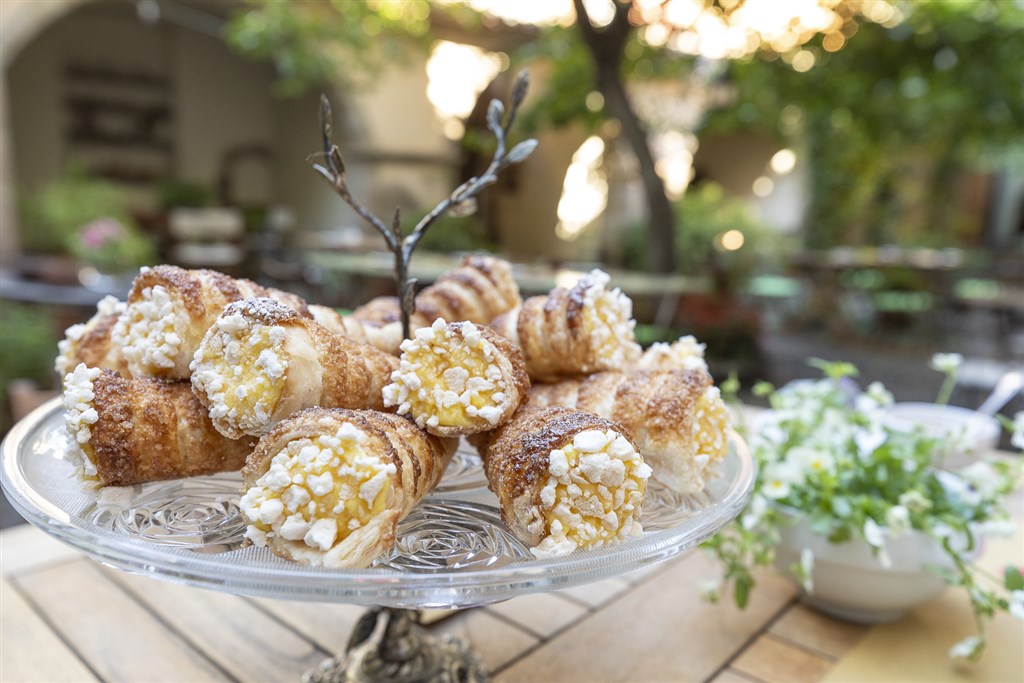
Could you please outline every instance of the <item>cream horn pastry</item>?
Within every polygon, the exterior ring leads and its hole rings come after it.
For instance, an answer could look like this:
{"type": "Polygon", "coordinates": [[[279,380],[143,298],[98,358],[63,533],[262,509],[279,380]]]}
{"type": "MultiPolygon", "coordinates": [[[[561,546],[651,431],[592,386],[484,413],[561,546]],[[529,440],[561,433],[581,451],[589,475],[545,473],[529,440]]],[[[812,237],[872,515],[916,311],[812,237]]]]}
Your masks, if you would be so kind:
{"type": "Polygon", "coordinates": [[[682,336],[673,343],[656,342],[646,349],[633,368],[639,370],[698,370],[707,373],[708,367],[705,358],[705,351],[706,345],[698,342],[693,335],[682,336]]]}
{"type": "Polygon", "coordinates": [[[309,316],[305,302],[296,295],[258,285],[248,280],[238,279],[210,270],[187,270],[173,266],[163,265],[142,270],[135,280],[128,296],[127,307],[113,330],[113,342],[120,346],[133,376],[147,376],[171,379],[187,379],[193,355],[204,335],[227,304],[237,300],[255,297],[270,297],[309,316]]]}
{"type": "Polygon", "coordinates": [[[513,276],[511,264],[503,259],[482,255],[467,255],[456,269],[443,274],[432,284],[421,291],[415,298],[415,310],[410,320],[412,330],[428,326],[438,319],[453,321],[468,321],[479,324],[487,324],[495,318],[519,306],[521,302],[518,286],[513,276]]]}
{"type": "Polygon", "coordinates": [[[62,377],[73,370],[80,363],[84,363],[87,367],[108,369],[124,376],[130,376],[125,359],[119,346],[112,343],[112,331],[127,304],[107,295],[98,304],[96,313],[86,322],[73,325],[66,330],[64,339],[58,342],[58,355],[55,361],[55,370],[62,377]]]}
{"type": "Polygon", "coordinates": [[[520,351],[512,343],[487,328],[468,322],[447,323],[439,318],[431,326],[418,329],[412,338],[401,343],[400,367],[391,374],[391,382],[383,390],[384,406],[397,407],[398,414],[412,417],[418,426],[433,434],[450,437],[473,434],[493,429],[507,421],[526,397],[530,385],[520,351]]]}
{"type": "Polygon", "coordinates": [[[215,430],[204,407],[194,396],[187,382],[169,382],[146,378],[127,379],[111,371],[79,364],[64,380],[65,421],[70,443],[68,453],[83,481],[95,486],[126,485],[241,469],[256,439],[233,440],[226,438],[215,430]]]}
{"type": "Polygon", "coordinates": [[[632,302],[618,289],[608,289],[609,275],[599,270],[595,270],[580,279],[572,288],[556,288],[547,295],[530,297],[518,308],[492,321],[490,326],[522,348],[529,376],[536,381],[555,381],[559,378],[631,366],[642,352],[634,337],[635,322],[632,318],[632,302]]]}
{"type": "Polygon", "coordinates": [[[633,371],[596,373],[584,379],[572,379],[552,384],[532,386],[528,405],[535,406],[557,405],[589,411],[622,424],[636,440],[646,461],[654,469],[654,477],[669,488],[682,493],[700,492],[727,452],[727,413],[718,389],[706,373],[699,371],[633,371]]]}
{"type": "Polygon", "coordinates": [[[484,451],[484,465],[489,487],[498,497],[503,520],[516,537],[528,545],[535,557],[544,558],[566,555],[578,549],[591,549],[641,535],[641,509],[651,468],[645,463],[629,433],[620,425],[587,412],[558,407],[534,408],[528,406],[519,410],[510,422],[489,434],[484,451]]]}
{"type": "Polygon", "coordinates": [[[211,326],[196,351],[192,368],[192,385],[194,393],[207,408],[217,430],[231,438],[260,434],[297,411],[315,406],[330,407],[383,409],[382,389],[399,365],[398,359],[375,348],[332,332],[291,308],[267,298],[243,300],[229,304],[211,326]]]}
{"type": "Polygon", "coordinates": [[[458,441],[436,437],[421,431],[405,418],[374,411],[314,408],[296,414],[277,425],[259,441],[243,470],[243,486],[240,507],[247,524],[246,537],[258,546],[265,546],[281,557],[310,565],[330,567],[365,567],[394,544],[398,524],[440,480],[458,441]]]}
{"type": "Polygon", "coordinates": [[[331,331],[357,341],[368,344],[394,356],[400,355],[400,345],[403,340],[401,323],[394,321],[380,324],[356,317],[355,313],[348,315],[343,315],[331,307],[310,304],[308,308],[313,320],[331,331]]]}
{"type": "Polygon", "coordinates": [[[351,317],[374,326],[382,326],[392,323],[401,321],[401,309],[398,297],[392,296],[378,296],[355,308],[351,313],[351,317]]]}

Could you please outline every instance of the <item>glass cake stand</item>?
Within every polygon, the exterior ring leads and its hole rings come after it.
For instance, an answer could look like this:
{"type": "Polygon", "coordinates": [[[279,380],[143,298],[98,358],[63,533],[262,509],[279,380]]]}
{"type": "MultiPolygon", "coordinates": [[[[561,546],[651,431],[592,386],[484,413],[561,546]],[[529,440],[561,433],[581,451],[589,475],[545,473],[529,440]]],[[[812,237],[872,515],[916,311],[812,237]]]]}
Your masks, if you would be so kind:
{"type": "Polygon", "coordinates": [[[347,654],[332,661],[334,668],[307,674],[310,681],[387,680],[484,680],[474,656],[457,642],[428,643],[411,623],[409,609],[474,607],[529,593],[555,590],[612,577],[666,560],[708,538],[740,513],[752,490],[756,467],[742,439],[730,433],[728,454],[717,475],[700,494],[682,495],[651,482],[643,509],[643,535],[628,542],[553,559],[538,560],[502,524],[496,497],[488,490],[479,459],[471,448],[461,446],[439,486],[400,524],[396,546],[367,569],[327,569],[304,566],[278,558],[265,548],[242,547],[245,526],[238,510],[240,474],[228,473],[92,491],[82,489],[67,458],[62,399],[58,397],[44,404],[13,427],[0,448],[0,481],[11,503],[29,522],[105,565],[174,582],[243,595],[281,599],[349,603],[376,606],[357,623],[347,654]]]}

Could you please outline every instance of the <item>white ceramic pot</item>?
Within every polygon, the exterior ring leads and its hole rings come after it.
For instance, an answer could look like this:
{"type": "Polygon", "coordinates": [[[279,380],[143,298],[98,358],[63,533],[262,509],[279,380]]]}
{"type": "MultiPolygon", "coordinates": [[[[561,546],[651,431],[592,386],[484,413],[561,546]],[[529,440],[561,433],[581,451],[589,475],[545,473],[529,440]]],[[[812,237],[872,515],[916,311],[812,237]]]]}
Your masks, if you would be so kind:
{"type": "Polygon", "coordinates": [[[893,430],[909,432],[920,426],[926,435],[944,441],[937,454],[936,463],[953,468],[969,464],[971,454],[996,448],[1000,433],[1000,425],[995,418],[966,408],[932,403],[902,402],[887,406],[885,424],[893,430]]]}
{"type": "Polygon", "coordinates": [[[812,532],[805,517],[793,517],[794,524],[780,528],[781,542],[777,548],[775,564],[777,570],[795,580],[790,567],[800,562],[802,550],[807,547],[815,553],[812,573],[813,594],[803,592],[802,599],[810,606],[834,617],[860,624],[883,623],[898,620],[914,607],[938,595],[947,585],[942,579],[927,570],[928,566],[950,569],[954,565],[938,543],[922,532],[911,532],[892,539],[886,531],[886,547],[892,566],[884,567],[866,542],[859,538],[836,545],[812,532]]]}

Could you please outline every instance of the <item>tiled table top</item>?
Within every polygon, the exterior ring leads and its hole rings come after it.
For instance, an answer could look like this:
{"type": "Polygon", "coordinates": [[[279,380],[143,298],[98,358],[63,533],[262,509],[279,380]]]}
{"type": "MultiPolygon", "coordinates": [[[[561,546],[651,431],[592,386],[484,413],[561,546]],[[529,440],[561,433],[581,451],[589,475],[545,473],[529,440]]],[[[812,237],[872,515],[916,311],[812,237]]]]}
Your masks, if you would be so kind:
{"type": "MultiPolygon", "coordinates": [[[[0,681],[294,681],[342,646],[362,609],[356,606],[253,599],[182,586],[105,568],[26,524],[0,533],[3,579],[0,597],[0,681]]],[[[747,610],[701,602],[696,583],[717,573],[712,561],[696,551],[644,572],[549,594],[530,595],[499,604],[448,614],[431,614],[430,632],[454,635],[471,643],[496,681],[636,681],[795,682],[820,680],[872,630],[831,620],[801,606],[788,582],[764,573],[747,610]]],[[[887,662],[879,662],[879,680],[894,680],[885,674],[887,662]]]]}

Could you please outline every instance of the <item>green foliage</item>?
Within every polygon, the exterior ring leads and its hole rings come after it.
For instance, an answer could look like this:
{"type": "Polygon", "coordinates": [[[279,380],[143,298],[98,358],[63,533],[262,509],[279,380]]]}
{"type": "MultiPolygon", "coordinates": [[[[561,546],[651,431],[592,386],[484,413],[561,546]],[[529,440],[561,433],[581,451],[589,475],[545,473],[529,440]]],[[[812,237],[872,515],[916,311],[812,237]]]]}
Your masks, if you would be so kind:
{"type": "Polygon", "coordinates": [[[436,220],[422,238],[419,245],[419,249],[446,252],[496,251],[496,246],[488,236],[484,224],[474,216],[464,217],[457,217],[446,214],[436,220]]]}
{"type": "MultiPolygon", "coordinates": [[[[782,239],[754,219],[745,201],[727,196],[721,186],[714,183],[705,183],[688,191],[676,204],[676,255],[679,271],[688,274],[709,274],[715,276],[717,284],[729,288],[740,288],[782,239]],[[724,248],[720,239],[725,233],[733,230],[741,231],[744,240],[741,247],[731,251],[724,248]]],[[[637,270],[649,270],[649,234],[644,225],[635,225],[624,233],[623,252],[626,266],[637,270]]]]}
{"type": "Polygon", "coordinates": [[[733,64],[729,73],[738,93],[734,106],[711,116],[710,129],[761,129],[799,146],[808,159],[811,201],[805,227],[808,246],[826,247],[838,244],[880,244],[947,245],[961,242],[964,223],[949,207],[957,171],[965,166],[986,168],[1020,162],[1024,155],[1024,89],[1019,86],[1024,67],[1024,11],[1014,2],[935,0],[899,5],[908,15],[905,22],[892,28],[865,21],[839,52],[826,52],[819,36],[805,47],[816,57],[814,68],[800,74],[782,60],[751,58],[733,64]]]}
{"type": "Polygon", "coordinates": [[[302,3],[301,11],[296,11],[296,4],[285,0],[251,0],[230,19],[225,34],[229,44],[241,53],[254,59],[272,61],[279,76],[275,87],[283,95],[294,95],[325,83],[369,85],[371,77],[386,63],[404,57],[407,45],[416,41],[425,42],[431,9],[427,2],[385,2],[338,0],[316,3],[302,3]]]}
{"type": "Polygon", "coordinates": [[[161,208],[167,210],[179,207],[201,207],[210,206],[212,199],[212,193],[207,187],[190,181],[175,179],[167,179],[160,183],[157,189],[157,201],[161,208]]]}
{"type": "Polygon", "coordinates": [[[22,203],[23,236],[26,248],[37,251],[70,253],[83,262],[92,265],[105,272],[115,273],[136,268],[153,261],[155,254],[153,240],[138,229],[131,218],[127,194],[111,182],[90,175],[82,168],[74,167],[33,196],[25,197],[22,203]]]}
{"type": "MultiPolygon", "coordinates": [[[[773,563],[781,529],[799,519],[806,520],[813,533],[837,544],[860,538],[870,546],[884,568],[888,562],[888,547],[898,544],[900,535],[917,532],[930,536],[942,547],[954,568],[941,576],[951,585],[966,588],[979,633],[953,649],[953,654],[977,659],[984,647],[984,621],[999,610],[1024,609],[1024,593],[1018,593],[1019,569],[1011,568],[995,588],[983,582],[979,569],[970,564],[976,535],[1008,524],[1008,495],[1020,486],[1024,472],[1019,463],[978,460],[964,469],[949,472],[935,465],[940,442],[918,430],[911,432],[897,431],[886,425],[885,410],[893,396],[878,382],[853,399],[842,383],[858,372],[851,363],[811,361],[825,373],[822,380],[797,382],[777,390],[765,382],[755,386],[755,394],[768,396],[771,408],[748,438],[759,468],[751,502],[739,519],[703,546],[721,563],[724,590],[731,588],[736,604],[743,608],[754,585],[753,570],[773,563]]],[[[813,591],[813,553],[804,549],[796,575],[809,593],[813,591]]]]}
{"type": "Polygon", "coordinates": [[[49,253],[70,251],[72,238],[79,227],[97,218],[108,216],[124,221],[128,220],[128,204],[126,195],[121,189],[108,181],[91,176],[81,167],[71,167],[65,174],[33,195],[25,194],[20,202],[23,245],[27,250],[49,253]]]}
{"type": "Polygon", "coordinates": [[[14,379],[32,379],[44,387],[52,384],[54,359],[57,349],[57,339],[51,315],[39,308],[7,302],[3,302],[0,306],[0,369],[0,398],[5,399],[7,385],[14,379]]]}

